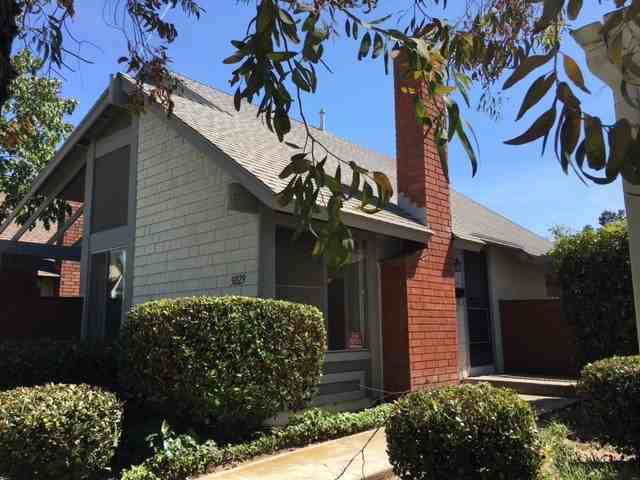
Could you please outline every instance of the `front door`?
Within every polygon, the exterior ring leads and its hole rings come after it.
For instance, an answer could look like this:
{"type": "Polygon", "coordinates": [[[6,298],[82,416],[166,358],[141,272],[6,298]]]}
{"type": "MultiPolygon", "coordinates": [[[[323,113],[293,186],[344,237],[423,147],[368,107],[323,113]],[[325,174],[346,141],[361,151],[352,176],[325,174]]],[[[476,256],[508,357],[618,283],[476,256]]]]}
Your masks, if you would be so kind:
{"type": "Polygon", "coordinates": [[[464,251],[465,288],[468,349],[469,354],[470,374],[475,375],[493,372],[493,340],[489,293],[486,256],[484,252],[464,251]]]}

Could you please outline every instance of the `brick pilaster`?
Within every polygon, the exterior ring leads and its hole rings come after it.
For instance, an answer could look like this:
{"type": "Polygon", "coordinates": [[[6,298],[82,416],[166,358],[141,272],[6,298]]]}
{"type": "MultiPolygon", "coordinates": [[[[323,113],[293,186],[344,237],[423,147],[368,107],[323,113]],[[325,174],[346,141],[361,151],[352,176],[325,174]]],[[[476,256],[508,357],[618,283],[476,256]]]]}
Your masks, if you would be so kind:
{"type": "MultiPolygon", "coordinates": [[[[398,331],[406,331],[406,338],[399,342],[407,349],[406,354],[396,347],[385,355],[385,364],[391,364],[386,360],[395,356],[407,356],[400,361],[396,361],[395,365],[407,364],[409,372],[389,372],[389,377],[407,378],[407,387],[411,389],[430,388],[458,382],[458,356],[455,287],[453,260],[449,184],[443,172],[433,137],[416,121],[413,97],[401,92],[402,87],[420,88],[415,81],[407,79],[402,73],[402,61],[397,59],[395,67],[396,134],[398,187],[399,193],[420,209],[426,212],[426,221],[433,234],[428,240],[426,247],[394,261],[394,267],[388,269],[393,277],[382,282],[401,282],[406,302],[406,319],[394,318],[398,331]],[[406,328],[396,324],[401,321],[407,321],[406,328]]],[[[383,298],[383,303],[394,300],[383,298]]]]}
{"type": "MultiPolygon", "coordinates": [[[[60,275],[59,296],[64,297],[80,297],[80,266],[79,262],[65,261],[61,261],[60,275]]],[[[69,228],[64,234],[62,244],[65,246],[70,246],[77,242],[83,236],[84,218],[82,214],[69,228]]],[[[71,202],[73,212],[81,207],[82,203],[71,202]]]]}

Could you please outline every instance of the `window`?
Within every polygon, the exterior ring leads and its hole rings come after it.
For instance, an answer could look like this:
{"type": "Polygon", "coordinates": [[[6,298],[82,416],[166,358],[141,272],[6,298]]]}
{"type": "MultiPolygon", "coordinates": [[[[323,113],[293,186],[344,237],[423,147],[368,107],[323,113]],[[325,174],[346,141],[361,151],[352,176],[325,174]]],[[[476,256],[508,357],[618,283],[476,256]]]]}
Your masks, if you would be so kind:
{"type": "Polygon", "coordinates": [[[335,273],[330,273],[324,263],[311,255],[315,239],[309,234],[294,240],[292,230],[278,226],[276,233],[276,298],[316,306],[325,314],[327,325],[328,350],[352,350],[366,348],[366,321],[367,315],[366,262],[363,254],[364,242],[359,242],[351,263],[335,273]]]}
{"type": "Polygon", "coordinates": [[[91,300],[92,334],[94,336],[112,338],[116,337],[120,327],[123,310],[125,279],[126,255],[124,250],[115,250],[107,252],[103,252],[92,255],[91,266],[92,287],[91,300]]]}
{"type": "Polygon", "coordinates": [[[129,167],[130,147],[126,146],[95,159],[93,197],[91,220],[91,231],[94,233],[126,225],[128,221],[129,167]]]}

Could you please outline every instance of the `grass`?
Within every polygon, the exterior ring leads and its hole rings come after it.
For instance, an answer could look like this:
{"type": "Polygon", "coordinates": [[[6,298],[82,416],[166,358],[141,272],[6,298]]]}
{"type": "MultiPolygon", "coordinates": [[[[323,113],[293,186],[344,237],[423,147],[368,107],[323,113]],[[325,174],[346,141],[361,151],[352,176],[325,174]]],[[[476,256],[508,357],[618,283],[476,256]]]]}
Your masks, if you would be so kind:
{"type": "Polygon", "coordinates": [[[580,407],[575,407],[541,422],[541,432],[547,455],[547,460],[544,470],[544,480],[640,480],[640,467],[634,458],[625,457],[618,454],[612,447],[599,444],[596,439],[595,429],[591,428],[590,421],[580,407]]]}

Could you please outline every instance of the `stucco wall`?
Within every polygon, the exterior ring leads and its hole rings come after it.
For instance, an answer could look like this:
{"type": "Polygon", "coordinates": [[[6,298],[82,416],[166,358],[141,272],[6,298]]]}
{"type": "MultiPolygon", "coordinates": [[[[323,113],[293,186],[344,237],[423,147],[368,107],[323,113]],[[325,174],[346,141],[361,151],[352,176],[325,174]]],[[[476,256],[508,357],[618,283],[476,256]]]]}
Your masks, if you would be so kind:
{"type": "Polygon", "coordinates": [[[496,365],[498,371],[503,371],[503,363],[500,310],[499,305],[499,300],[539,299],[547,297],[545,270],[544,266],[524,260],[515,252],[509,249],[497,247],[490,247],[487,252],[488,272],[493,324],[496,365]]]}
{"type": "Polygon", "coordinates": [[[133,289],[133,302],[138,303],[151,299],[182,296],[239,294],[253,296],[257,295],[259,224],[258,215],[231,211],[227,208],[227,186],[234,181],[213,159],[207,157],[173,129],[160,114],[149,112],[141,116],[137,172],[137,200],[133,289]],[[234,278],[238,281],[244,279],[243,285],[233,285],[234,278]]]}

